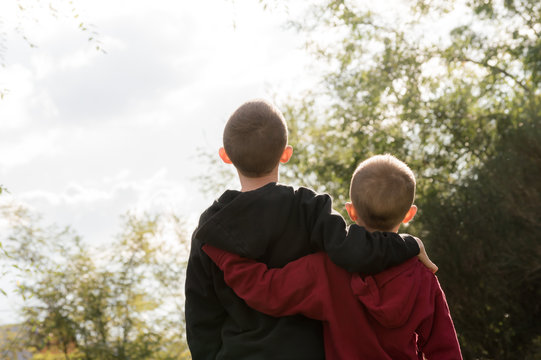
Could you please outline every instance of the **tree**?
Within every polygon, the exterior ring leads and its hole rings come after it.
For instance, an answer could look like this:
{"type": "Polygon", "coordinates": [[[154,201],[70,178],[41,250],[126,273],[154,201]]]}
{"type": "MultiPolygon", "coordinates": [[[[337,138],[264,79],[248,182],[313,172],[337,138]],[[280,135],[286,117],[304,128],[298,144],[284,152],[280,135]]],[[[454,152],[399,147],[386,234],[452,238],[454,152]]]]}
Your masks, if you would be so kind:
{"type": "Polygon", "coordinates": [[[440,280],[444,285],[466,358],[501,359],[535,359],[541,357],[541,304],[531,300],[541,298],[541,244],[538,240],[541,236],[541,182],[541,128],[530,125],[505,132],[495,146],[497,151],[463,184],[452,194],[443,199],[430,197],[424,201],[425,211],[431,215],[424,218],[423,225],[431,245],[431,255],[438,260],[440,280]]]}
{"type": "MultiPolygon", "coordinates": [[[[5,219],[11,215],[8,207],[0,203],[0,215],[5,219]]],[[[9,258],[9,254],[5,249],[3,245],[2,238],[0,238],[0,260],[9,258]]],[[[0,263],[0,278],[4,277],[8,271],[5,267],[4,264],[0,263]]],[[[9,191],[0,183],[0,198],[9,191]]],[[[6,291],[0,288],[0,292],[2,295],[6,295],[6,291]]]]}
{"type": "Polygon", "coordinates": [[[34,350],[36,360],[40,352],[57,353],[67,359],[181,359],[190,357],[184,340],[183,311],[183,281],[185,265],[179,259],[184,258],[186,239],[181,220],[175,217],[126,215],[124,229],[117,241],[100,250],[89,248],[71,229],[44,228],[37,226],[35,219],[16,226],[10,238],[11,254],[32,272],[21,286],[20,295],[26,300],[22,308],[23,326],[26,332],[24,347],[34,350]],[[166,242],[163,238],[168,231],[181,240],[176,244],[166,242]]]}
{"type": "Polygon", "coordinates": [[[323,191],[329,192],[342,204],[347,197],[349,178],[357,164],[369,155],[390,152],[407,162],[417,172],[419,198],[429,191],[448,192],[495,151],[494,145],[503,131],[536,121],[540,110],[539,39],[540,3],[532,1],[471,1],[460,6],[459,2],[418,2],[409,16],[402,13],[400,18],[388,19],[353,1],[325,1],[297,26],[316,37],[325,32],[328,41],[322,44],[314,40],[311,46],[318,62],[325,62],[330,70],[324,74],[321,88],[304,94],[301,98],[282,105],[290,126],[292,143],[296,151],[286,175],[323,191]],[[445,12],[462,15],[461,19],[469,19],[434,41],[429,42],[423,35],[438,24],[428,19],[445,16],[445,12]],[[514,111],[521,111],[524,116],[515,116],[514,111]]]}
{"type": "Polygon", "coordinates": [[[446,290],[465,357],[483,359],[539,358],[541,344],[539,304],[529,299],[539,299],[539,203],[541,191],[539,184],[540,155],[541,80],[541,3],[536,0],[417,1],[408,14],[405,10],[396,18],[389,19],[354,1],[327,0],[314,7],[304,20],[296,21],[296,26],[307,34],[316,61],[327,68],[319,87],[279,105],[286,113],[295,154],[283,173],[290,180],[334,195],[337,210],[347,200],[350,177],[358,163],[370,155],[389,152],[407,162],[418,176],[417,203],[421,210],[415,223],[407,230],[422,236],[432,257],[440,266],[440,277],[446,290]],[[456,24],[437,37],[428,35],[437,32],[445,18],[456,24]]]}

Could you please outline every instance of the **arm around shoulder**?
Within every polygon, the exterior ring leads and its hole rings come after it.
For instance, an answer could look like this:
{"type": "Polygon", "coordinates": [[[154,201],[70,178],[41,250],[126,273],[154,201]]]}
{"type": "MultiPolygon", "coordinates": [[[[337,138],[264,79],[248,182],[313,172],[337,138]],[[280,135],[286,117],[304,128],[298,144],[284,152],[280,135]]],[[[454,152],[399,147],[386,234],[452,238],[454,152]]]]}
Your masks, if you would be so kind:
{"type": "Polygon", "coordinates": [[[300,188],[298,192],[301,199],[301,208],[304,213],[309,229],[313,246],[326,252],[332,261],[339,266],[351,272],[359,272],[365,274],[374,274],[401,263],[418,254],[420,250],[416,240],[408,235],[401,235],[391,232],[369,232],[363,227],[352,225],[347,231],[345,219],[332,209],[332,198],[328,195],[319,195],[308,189],[300,188]]]}
{"type": "Polygon", "coordinates": [[[329,294],[324,277],[324,265],[320,264],[325,255],[321,253],[306,256],[288,264],[284,268],[268,269],[267,265],[206,245],[202,248],[224,273],[225,282],[252,308],[271,316],[285,316],[297,314],[302,314],[313,319],[324,320],[323,304],[324,298],[313,294],[329,294]]]}

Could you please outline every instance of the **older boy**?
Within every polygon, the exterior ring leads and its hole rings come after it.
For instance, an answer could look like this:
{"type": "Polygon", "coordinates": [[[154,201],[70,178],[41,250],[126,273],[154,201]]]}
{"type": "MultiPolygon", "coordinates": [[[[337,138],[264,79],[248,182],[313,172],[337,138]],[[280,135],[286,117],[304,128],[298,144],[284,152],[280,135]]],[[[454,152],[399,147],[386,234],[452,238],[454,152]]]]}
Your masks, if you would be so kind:
{"type": "Polygon", "coordinates": [[[374,273],[407,260],[419,253],[419,246],[414,238],[407,236],[401,237],[395,233],[370,233],[360,226],[353,226],[347,231],[343,218],[332,212],[331,198],[327,195],[318,195],[306,188],[295,189],[277,184],[279,164],[288,162],[293,150],[287,144],[287,128],[282,113],[266,101],[252,101],[244,104],[235,111],[226,124],[223,137],[224,146],[219,153],[223,161],[236,167],[241,185],[241,192],[228,190],[202,214],[198,227],[193,235],[186,280],[186,310],[187,338],[193,359],[324,359],[321,323],[298,315],[280,318],[271,317],[251,309],[225,284],[222,273],[200,248],[204,242],[262,262],[271,267],[281,267],[302,256],[318,251],[325,250],[333,261],[351,271],[374,273]]]}
{"type": "MultiPolygon", "coordinates": [[[[352,274],[334,264],[325,253],[312,254],[290,263],[281,269],[268,269],[266,265],[206,245],[202,248],[224,272],[226,283],[253,308],[273,316],[286,316],[300,313],[323,322],[326,355],[326,359],[422,359],[454,360],[462,358],[456,335],[444,294],[435,276],[415,258],[374,276],[366,276],[356,273],[352,274]]],[[[350,190],[351,203],[346,204],[347,211],[354,222],[370,231],[397,231],[401,222],[408,223],[418,210],[413,203],[415,191],[415,178],[408,166],[390,155],[373,157],[361,163],[353,175],[350,190]]]]}

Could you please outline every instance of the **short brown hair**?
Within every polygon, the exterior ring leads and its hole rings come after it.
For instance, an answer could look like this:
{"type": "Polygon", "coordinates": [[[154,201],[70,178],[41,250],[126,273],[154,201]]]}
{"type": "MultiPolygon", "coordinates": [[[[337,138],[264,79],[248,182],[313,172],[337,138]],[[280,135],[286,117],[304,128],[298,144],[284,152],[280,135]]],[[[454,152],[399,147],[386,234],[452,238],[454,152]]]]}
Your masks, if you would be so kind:
{"type": "Polygon", "coordinates": [[[389,231],[401,222],[413,204],[416,184],[415,177],[410,168],[403,162],[390,154],[372,156],[360,164],[355,171],[352,177],[350,189],[350,197],[357,214],[366,226],[376,230],[389,231]]]}
{"type": "Polygon", "coordinates": [[[223,142],[226,153],[234,165],[245,177],[259,177],[268,174],[276,167],[287,144],[287,126],[283,115],[275,106],[264,100],[252,100],[241,105],[230,117],[225,127],[223,135],[223,142]]]}

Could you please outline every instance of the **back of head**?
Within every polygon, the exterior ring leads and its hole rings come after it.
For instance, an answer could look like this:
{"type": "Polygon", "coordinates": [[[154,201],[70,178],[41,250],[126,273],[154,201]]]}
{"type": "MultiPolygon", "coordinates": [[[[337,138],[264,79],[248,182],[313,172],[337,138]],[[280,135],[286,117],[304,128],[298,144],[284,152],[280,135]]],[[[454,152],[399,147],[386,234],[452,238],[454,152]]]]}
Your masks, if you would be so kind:
{"type": "Polygon", "coordinates": [[[282,113],[273,105],[263,100],[253,100],[242,105],[231,115],[225,127],[223,135],[223,143],[226,152],[233,165],[245,176],[254,178],[269,174],[278,164],[281,156],[287,144],[287,127],[282,113]]]}
{"type": "Polygon", "coordinates": [[[355,171],[352,178],[350,189],[350,197],[357,214],[362,220],[366,226],[376,230],[389,231],[401,223],[414,201],[416,183],[414,174],[406,164],[391,155],[387,154],[374,156],[362,162],[355,171]]]}

